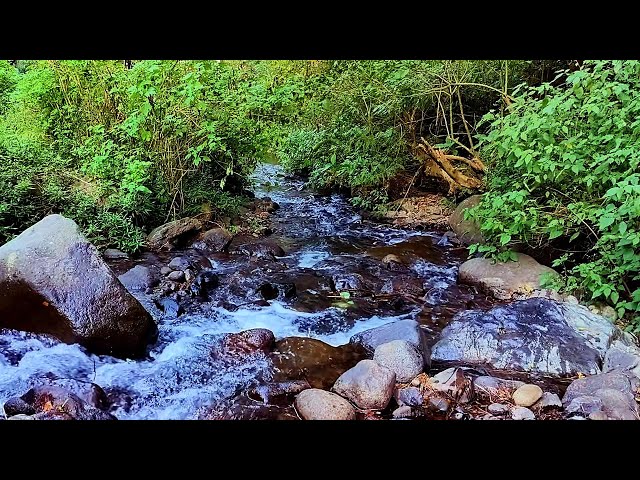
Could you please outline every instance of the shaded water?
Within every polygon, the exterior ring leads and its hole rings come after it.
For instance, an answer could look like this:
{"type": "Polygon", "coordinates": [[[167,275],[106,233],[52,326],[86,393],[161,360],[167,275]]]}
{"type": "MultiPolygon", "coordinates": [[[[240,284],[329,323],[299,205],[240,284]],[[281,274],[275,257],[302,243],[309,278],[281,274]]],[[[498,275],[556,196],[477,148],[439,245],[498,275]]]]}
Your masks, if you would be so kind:
{"type": "MultiPolygon", "coordinates": [[[[189,419],[206,417],[208,411],[235,398],[262,382],[271,380],[277,372],[268,356],[260,353],[240,358],[229,358],[216,354],[220,347],[222,334],[262,327],[273,331],[277,339],[294,336],[315,338],[335,346],[346,344],[355,333],[401,319],[414,318],[434,337],[458,310],[489,305],[485,297],[456,284],[457,267],[464,259],[464,252],[452,248],[441,240],[441,233],[405,230],[366,221],[340,195],[320,196],[305,188],[304,179],[286,176],[277,165],[260,165],[254,175],[256,196],[269,196],[281,206],[272,217],[274,234],[270,237],[284,248],[288,255],[275,261],[231,254],[212,254],[207,258],[220,278],[220,285],[208,301],[185,304],[185,313],[176,319],[166,318],[154,303],[151,295],[133,292],[158,322],[159,336],[147,359],[134,361],[89,354],[80,346],[63,344],[45,336],[5,330],[0,335],[0,403],[23,393],[45,376],[93,381],[105,389],[114,403],[112,413],[121,419],[189,419]],[[255,289],[264,282],[296,284],[297,294],[294,298],[262,301],[255,289]],[[381,260],[388,254],[396,255],[402,263],[398,271],[389,270],[381,260]],[[354,290],[349,304],[337,295],[334,287],[354,290]]],[[[157,269],[179,254],[194,256],[193,250],[160,255],[145,253],[133,261],[157,269]]],[[[131,261],[111,266],[119,274],[131,266],[131,261]]]]}

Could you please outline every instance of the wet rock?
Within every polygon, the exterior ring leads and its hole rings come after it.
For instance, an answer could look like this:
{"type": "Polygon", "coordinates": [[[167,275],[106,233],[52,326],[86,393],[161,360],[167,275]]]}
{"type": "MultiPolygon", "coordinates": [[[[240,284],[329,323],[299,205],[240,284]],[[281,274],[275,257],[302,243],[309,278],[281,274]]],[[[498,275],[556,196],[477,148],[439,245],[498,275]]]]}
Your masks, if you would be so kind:
{"type": "Polygon", "coordinates": [[[190,286],[190,293],[195,296],[206,297],[209,292],[219,286],[219,279],[218,275],[211,270],[204,270],[197,274],[190,286]]]}
{"type": "Polygon", "coordinates": [[[306,379],[313,388],[324,389],[330,389],[338,378],[342,374],[355,365],[364,355],[361,349],[352,345],[346,345],[335,347],[316,339],[304,337],[287,337],[277,342],[272,355],[272,360],[275,370],[274,381],[282,381],[294,379],[306,379]]]}
{"type": "Polygon", "coordinates": [[[111,248],[107,248],[103,253],[103,257],[108,260],[114,260],[125,259],[129,258],[127,254],[117,249],[111,248]]]}
{"type": "Polygon", "coordinates": [[[448,411],[451,407],[451,402],[444,398],[437,396],[432,396],[427,399],[427,408],[432,411],[443,413],[448,411]]]}
{"type": "Polygon", "coordinates": [[[420,351],[412,344],[404,340],[395,340],[378,346],[375,350],[373,358],[379,364],[390,369],[395,373],[397,382],[404,383],[410,382],[414,377],[422,372],[423,368],[424,360],[420,351]]]}
{"type": "Polygon", "coordinates": [[[484,239],[481,233],[480,227],[475,220],[464,220],[464,213],[466,209],[473,207],[479,204],[482,198],[482,195],[473,195],[460,203],[449,217],[449,225],[456,234],[458,238],[463,244],[468,245],[476,243],[484,243],[484,239]]]}
{"type": "Polygon", "coordinates": [[[567,389],[561,401],[569,413],[580,410],[586,415],[598,410],[594,408],[587,411],[583,405],[586,397],[592,403],[600,402],[602,410],[612,419],[638,419],[638,408],[635,398],[635,394],[640,386],[640,380],[628,372],[620,371],[614,371],[598,375],[590,376],[573,381],[567,389]]]}
{"type": "Polygon", "coordinates": [[[6,419],[9,420],[35,420],[35,418],[33,418],[33,416],[22,414],[17,414],[19,415],[12,416],[6,419]]]}
{"type": "Polygon", "coordinates": [[[171,250],[180,245],[186,242],[187,239],[202,229],[202,225],[200,221],[194,218],[184,218],[167,223],[156,228],[149,234],[146,240],[146,244],[147,248],[154,251],[167,250],[171,250]]]}
{"type": "Polygon", "coordinates": [[[166,317],[173,319],[178,317],[185,312],[182,306],[175,299],[167,297],[162,298],[154,301],[157,307],[163,312],[166,317]]]}
{"type": "Polygon", "coordinates": [[[265,403],[269,403],[275,400],[276,398],[288,395],[300,393],[301,391],[312,388],[306,380],[293,380],[295,381],[277,382],[272,382],[261,385],[251,390],[250,396],[257,397],[265,403]]]}
{"type": "Polygon", "coordinates": [[[445,370],[430,378],[431,386],[434,390],[445,393],[453,397],[460,403],[467,403],[472,400],[474,391],[473,387],[473,383],[471,379],[466,377],[462,368],[453,367],[445,370]]]}
{"type": "Polygon", "coordinates": [[[183,271],[173,271],[166,277],[170,280],[177,282],[183,282],[185,279],[185,275],[183,271]]]}
{"type": "Polygon", "coordinates": [[[252,256],[260,258],[267,258],[282,257],[286,255],[285,251],[279,245],[272,241],[266,240],[262,240],[264,241],[243,244],[236,247],[231,253],[252,256]]]}
{"type": "Polygon", "coordinates": [[[433,348],[432,359],[438,361],[454,361],[464,363],[488,363],[495,368],[537,372],[551,374],[600,373],[600,365],[608,344],[617,333],[615,328],[605,318],[594,315],[583,307],[566,303],[559,303],[541,298],[533,298],[494,308],[488,311],[471,310],[458,313],[441,333],[440,339],[433,348]]]}
{"type": "Polygon", "coordinates": [[[534,407],[543,411],[552,408],[562,408],[562,403],[559,396],[557,394],[548,392],[543,392],[542,396],[538,402],[534,406],[534,407]]]}
{"type": "Polygon", "coordinates": [[[399,405],[408,405],[414,407],[418,407],[422,405],[424,401],[424,397],[418,388],[414,387],[408,387],[406,388],[401,388],[396,390],[395,397],[399,405]]]}
{"type": "Polygon", "coordinates": [[[301,417],[306,420],[355,420],[355,411],[353,407],[349,402],[338,395],[330,392],[318,389],[308,389],[297,395],[295,402],[295,406],[301,417]]]}
{"type": "Polygon", "coordinates": [[[596,412],[603,412],[603,403],[598,397],[587,395],[574,397],[565,407],[566,413],[570,414],[575,413],[587,416],[596,412]]]}
{"type": "Polygon", "coordinates": [[[332,276],[335,291],[352,290],[361,290],[365,289],[365,283],[362,275],[355,273],[337,273],[332,276]]]}
{"type": "Polygon", "coordinates": [[[483,290],[500,300],[509,300],[518,295],[527,296],[534,291],[542,288],[540,281],[542,275],[546,273],[557,274],[553,269],[540,264],[528,255],[517,253],[517,261],[497,262],[488,258],[474,258],[467,261],[460,266],[458,276],[459,282],[478,286],[483,290]]]}
{"type": "Polygon", "coordinates": [[[416,346],[421,352],[425,361],[425,368],[429,368],[430,364],[430,350],[427,342],[427,338],[424,332],[415,320],[402,320],[359,333],[351,337],[350,343],[362,346],[372,357],[375,350],[379,345],[395,340],[404,340],[416,346]]]}
{"type": "Polygon", "coordinates": [[[390,294],[407,295],[417,297],[423,296],[425,292],[423,281],[413,276],[399,274],[401,275],[396,275],[386,281],[380,290],[380,293],[385,294],[390,294]]]}
{"type": "Polygon", "coordinates": [[[382,262],[386,268],[392,271],[398,271],[402,272],[408,270],[406,266],[403,263],[401,259],[397,255],[393,254],[388,254],[382,258],[382,262]]]}
{"type": "Polygon", "coordinates": [[[479,393],[489,396],[494,396],[503,393],[511,395],[511,393],[526,383],[515,380],[511,380],[488,376],[479,376],[474,379],[474,390],[479,393]]]}
{"type": "Polygon", "coordinates": [[[80,420],[115,420],[114,416],[91,405],[66,389],[52,385],[41,385],[32,388],[19,398],[23,402],[18,402],[15,398],[7,400],[4,407],[7,415],[34,415],[34,419],[57,419],[80,420]],[[15,410],[19,405],[22,410],[15,410]]]}
{"type": "Polygon", "coordinates": [[[274,213],[279,207],[279,205],[268,197],[265,197],[260,199],[256,199],[252,204],[253,210],[257,213],[261,212],[274,213]]]}
{"type": "Polygon", "coordinates": [[[217,253],[225,251],[228,247],[234,236],[224,228],[214,228],[205,232],[197,241],[192,244],[192,248],[213,253],[217,253]]]}
{"type": "Polygon", "coordinates": [[[404,418],[411,417],[413,414],[412,409],[410,406],[404,405],[406,406],[401,406],[396,409],[392,412],[392,416],[395,418],[404,418]]]}
{"type": "Polygon", "coordinates": [[[514,402],[517,406],[528,407],[532,406],[535,403],[542,397],[543,393],[542,389],[538,386],[533,384],[525,384],[520,387],[514,392],[512,397],[514,402]]]}
{"type": "Polygon", "coordinates": [[[372,360],[362,360],[354,367],[342,374],[337,380],[332,389],[336,393],[349,400],[361,409],[385,409],[393,395],[396,380],[394,372],[372,360]]]}
{"type": "Polygon", "coordinates": [[[605,355],[603,367],[603,372],[605,373],[617,370],[627,371],[640,378],[640,348],[634,345],[628,345],[619,340],[614,340],[605,355]]]}
{"type": "Polygon", "coordinates": [[[490,414],[498,416],[506,415],[510,411],[508,406],[500,403],[491,403],[487,408],[487,410],[490,414]]]}
{"type": "Polygon", "coordinates": [[[147,344],[155,339],[157,332],[155,323],[139,302],[128,292],[105,263],[94,246],[85,239],[74,222],[60,215],[49,215],[0,248],[0,327],[50,334],[67,343],[79,343],[93,352],[123,357],[137,357],[144,354],[147,344]]]}
{"type": "Polygon", "coordinates": [[[190,282],[194,280],[195,278],[195,274],[192,269],[186,269],[184,272],[185,280],[186,282],[190,282]]]}
{"type": "Polygon", "coordinates": [[[166,276],[172,272],[173,270],[170,268],[166,266],[161,268],[160,272],[162,276],[166,276]]]}
{"type": "Polygon", "coordinates": [[[108,410],[111,404],[110,400],[104,390],[97,384],[87,381],[78,380],[70,378],[52,378],[45,381],[43,379],[44,385],[50,385],[61,388],[75,395],[88,404],[94,407],[104,411],[108,410]]]}
{"type": "Polygon", "coordinates": [[[187,257],[181,256],[173,258],[167,266],[174,271],[184,271],[192,266],[191,261],[187,257]]]}
{"type": "Polygon", "coordinates": [[[141,265],[137,265],[117,278],[129,291],[145,291],[149,288],[152,288],[158,285],[159,281],[157,277],[148,267],[141,265]]]}
{"type": "Polygon", "coordinates": [[[292,298],[296,296],[296,288],[295,284],[289,283],[283,284],[279,284],[265,283],[259,287],[258,291],[264,300],[273,300],[279,298],[284,299],[288,299],[292,298]]]}
{"type": "Polygon", "coordinates": [[[514,420],[535,420],[535,416],[533,412],[529,409],[525,407],[520,406],[512,407],[511,414],[511,418],[514,420]]]}
{"type": "Polygon", "coordinates": [[[275,342],[274,334],[270,330],[262,328],[256,328],[237,333],[228,334],[224,337],[223,344],[223,349],[225,353],[237,355],[245,355],[254,353],[260,351],[265,352],[269,352],[272,348],[275,342]]]}

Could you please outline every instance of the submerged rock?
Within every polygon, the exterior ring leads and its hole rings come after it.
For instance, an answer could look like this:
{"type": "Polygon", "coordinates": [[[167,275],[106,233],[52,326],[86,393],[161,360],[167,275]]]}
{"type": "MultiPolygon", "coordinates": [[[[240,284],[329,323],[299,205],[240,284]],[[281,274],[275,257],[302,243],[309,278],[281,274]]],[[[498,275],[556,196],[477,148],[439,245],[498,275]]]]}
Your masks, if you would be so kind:
{"type": "Polygon", "coordinates": [[[164,224],[154,229],[148,236],[146,240],[146,245],[148,249],[156,251],[165,250],[171,250],[179,245],[202,228],[202,223],[197,219],[188,217],[164,224]]]}
{"type": "Polygon", "coordinates": [[[166,317],[174,319],[178,317],[185,312],[184,310],[177,300],[168,297],[164,297],[154,302],[159,309],[164,313],[166,317]]]}
{"type": "Polygon", "coordinates": [[[191,295],[195,296],[206,297],[210,291],[218,287],[219,285],[219,279],[218,275],[211,270],[204,270],[197,274],[193,281],[189,287],[191,295]]]}
{"type": "Polygon", "coordinates": [[[380,345],[396,340],[404,340],[415,346],[422,354],[425,361],[425,368],[429,368],[430,364],[430,350],[427,341],[427,337],[416,320],[401,320],[392,323],[361,332],[351,337],[350,342],[352,344],[361,345],[372,357],[376,348],[380,345]]]}
{"type": "Polygon", "coordinates": [[[372,360],[362,360],[354,367],[342,374],[336,381],[332,389],[336,393],[346,398],[362,409],[377,409],[382,410],[387,406],[393,395],[396,380],[394,372],[372,360]]]}
{"type": "Polygon", "coordinates": [[[453,320],[441,333],[440,340],[433,346],[432,359],[439,361],[452,361],[468,363],[488,363],[495,368],[555,374],[599,373],[602,360],[611,339],[618,333],[613,325],[602,317],[593,314],[583,307],[541,298],[533,298],[494,308],[486,312],[478,310],[465,311],[455,316],[453,320]]]}
{"type": "Polygon", "coordinates": [[[295,401],[295,405],[296,409],[302,418],[306,420],[356,420],[355,411],[352,405],[348,401],[336,394],[326,391],[318,389],[307,389],[298,394],[295,401]]]}
{"type": "Polygon", "coordinates": [[[501,300],[509,300],[519,295],[526,297],[535,291],[541,289],[541,278],[543,274],[558,274],[552,268],[541,265],[529,255],[517,253],[517,261],[497,262],[489,258],[474,258],[467,261],[460,266],[458,276],[459,282],[478,286],[488,293],[501,300]]]}
{"type": "Polygon", "coordinates": [[[147,344],[155,339],[157,332],[155,323],[139,302],[129,293],[104,262],[96,248],[85,239],[74,222],[60,215],[50,215],[26,230],[13,240],[0,247],[0,327],[50,334],[67,343],[79,343],[95,353],[126,357],[136,357],[144,354],[147,344]]]}
{"type": "Polygon", "coordinates": [[[145,291],[158,285],[159,281],[158,277],[147,267],[142,265],[137,265],[117,278],[129,291],[145,291]]]}
{"type": "Polygon", "coordinates": [[[264,240],[259,242],[255,242],[239,245],[233,249],[232,253],[252,256],[260,258],[267,258],[282,257],[286,255],[285,251],[279,245],[272,241],[264,240]]]}
{"type": "Polygon", "coordinates": [[[456,234],[461,243],[468,245],[476,243],[484,243],[484,239],[481,233],[479,224],[472,220],[464,220],[464,211],[479,204],[482,198],[482,195],[473,195],[462,201],[450,216],[448,221],[449,225],[456,234]]]}
{"type": "Polygon", "coordinates": [[[390,342],[380,345],[375,349],[373,359],[381,365],[391,369],[396,375],[396,381],[402,383],[410,382],[414,377],[423,371],[424,360],[420,351],[412,344],[404,340],[395,340],[390,342]]]}
{"type": "Polygon", "coordinates": [[[238,333],[226,334],[223,340],[223,349],[226,354],[236,354],[244,355],[254,353],[260,351],[265,352],[269,352],[272,348],[275,342],[274,334],[270,330],[262,328],[257,328],[244,331],[238,333]]]}

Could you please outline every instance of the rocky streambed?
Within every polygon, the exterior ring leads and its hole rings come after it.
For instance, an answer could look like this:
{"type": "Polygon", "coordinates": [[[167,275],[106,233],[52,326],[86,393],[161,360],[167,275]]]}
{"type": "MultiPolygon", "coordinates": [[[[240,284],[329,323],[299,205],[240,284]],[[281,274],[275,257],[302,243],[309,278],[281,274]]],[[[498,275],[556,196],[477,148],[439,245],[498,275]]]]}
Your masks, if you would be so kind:
{"type": "Polygon", "coordinates": [[[255,198],[242,213],[258,234],[236,233],[202,219],[183,219],[160,227],[149,235],[147,249],[132,259],[113,249],[100,253],[80,237],[73,222],[58,216],[48,217],[0,250],[0,394],[6,418],[25,419],[637,419],[640,352],[633,339],[603,317],[582,306],[539,289],[539,275],[549,270],[524,255],[507,267],[476,259],[466,263],[467,250],[460,243],[469,233],[461,229],[459,212],[452,232],[413,229],[364,219],[339,195],[322,196],[306,188],[303,179],[287,176],[277,166],[261,165],[255,173],[255,198]]]}

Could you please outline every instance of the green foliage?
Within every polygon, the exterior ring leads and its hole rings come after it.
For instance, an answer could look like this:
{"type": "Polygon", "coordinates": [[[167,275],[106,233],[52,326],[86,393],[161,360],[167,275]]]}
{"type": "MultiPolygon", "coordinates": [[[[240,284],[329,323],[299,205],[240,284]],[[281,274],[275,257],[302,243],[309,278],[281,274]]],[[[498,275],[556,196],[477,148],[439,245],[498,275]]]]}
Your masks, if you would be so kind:
{"type": "Polygon", "coordinates": [[[488,190],[479,206],[467,214],[479,221],[488,246],[476,247],[477,251],[491,254],[504,251],[518,242],[533,250],[570,245],[553,263],[554,267],[564,267],[564,289],[582,294],[586,299],[608,301],[621,315],[629,312],[636,329],[640,328],[640,151],[640,61],[588,61],[578,70],[568,75],[565,82],[556,86],[546,83],[536,87],[522,89],[508,115],[486,115],[492,130],[481,139],[484,145],[482,157],[490,161],[491,172],[488,181],[488,190]]]}

